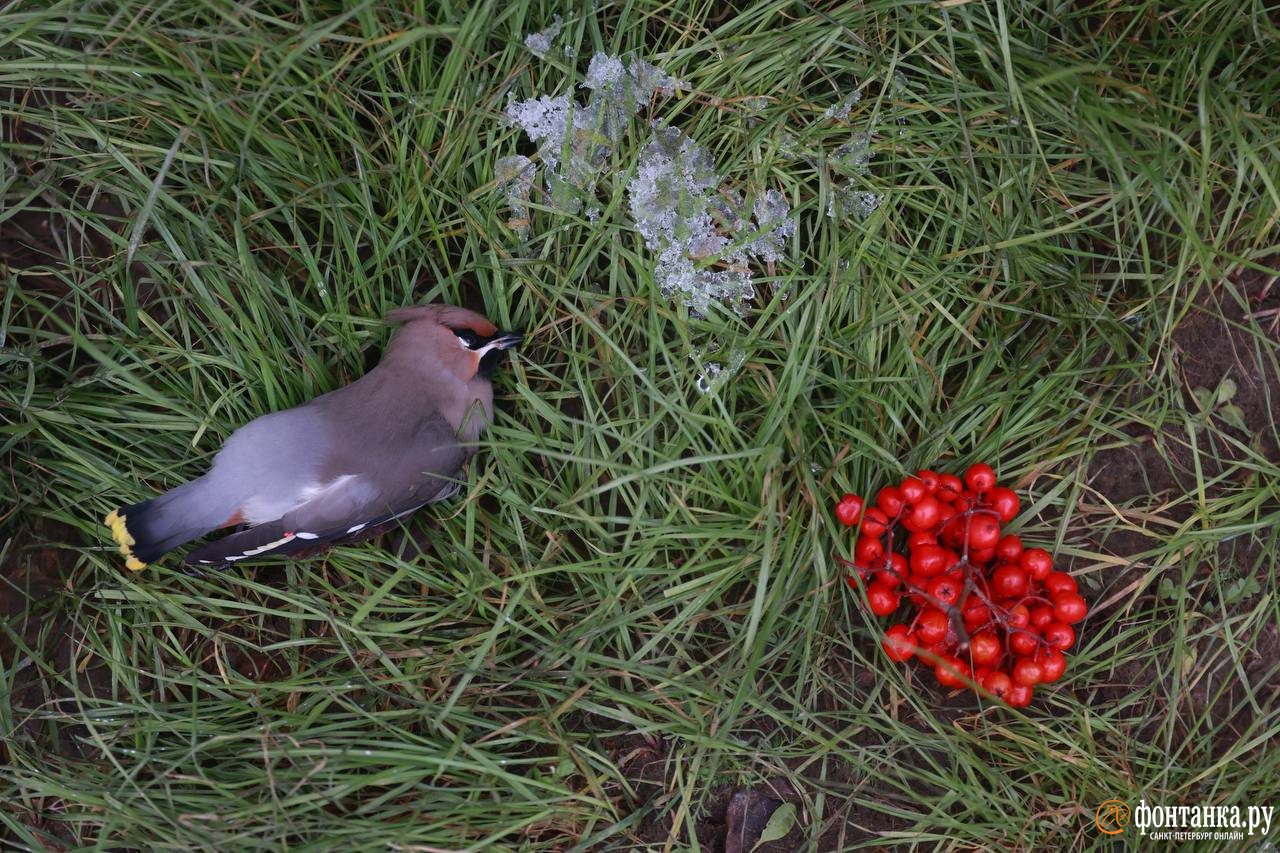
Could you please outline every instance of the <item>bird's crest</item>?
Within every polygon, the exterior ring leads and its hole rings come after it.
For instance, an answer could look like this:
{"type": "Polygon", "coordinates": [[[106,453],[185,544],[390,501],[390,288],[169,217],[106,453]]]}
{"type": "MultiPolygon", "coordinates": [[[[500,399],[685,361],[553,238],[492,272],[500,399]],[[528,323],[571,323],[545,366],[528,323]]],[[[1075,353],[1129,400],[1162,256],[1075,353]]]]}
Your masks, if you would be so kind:
{"type": "Polygon", "coordinates": [[[489,337],[497,333],[497,328],[483,316],[473,311],[455,306],[438,303],[434,304],[410,306],[393,310],[386,315],[386,321],[395,324],[407,324],[424,320],[442,325],[452,329],[469,329],[484,337],[489,337]]]}

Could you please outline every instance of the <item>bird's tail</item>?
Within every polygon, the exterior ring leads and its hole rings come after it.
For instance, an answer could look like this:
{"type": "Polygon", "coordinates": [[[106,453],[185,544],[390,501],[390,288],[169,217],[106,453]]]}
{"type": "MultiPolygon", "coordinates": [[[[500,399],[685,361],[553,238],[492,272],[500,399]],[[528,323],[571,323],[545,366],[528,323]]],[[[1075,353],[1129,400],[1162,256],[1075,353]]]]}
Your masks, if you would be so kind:
{"type": "Polygon", "coordinates": [[[141,570],[167,552],[185,543],[201,537],[221,525],[212,519],[219,517],[219,508],[207,506],[201,487],[203,477],[176,488],[153,499],[116,509],[106,516],[103,522],[110,530],[113,540],[118,544],[128,569],[136,571],[141,570]]]}

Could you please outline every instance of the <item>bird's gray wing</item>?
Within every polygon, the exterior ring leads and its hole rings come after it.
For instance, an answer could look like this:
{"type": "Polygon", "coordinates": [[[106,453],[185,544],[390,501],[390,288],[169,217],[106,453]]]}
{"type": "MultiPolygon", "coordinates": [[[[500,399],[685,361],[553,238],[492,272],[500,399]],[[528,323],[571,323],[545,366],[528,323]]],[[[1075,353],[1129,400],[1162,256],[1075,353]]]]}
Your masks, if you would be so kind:
{"type": "Polygon", "coordinates": [[[363,454],[359,441],[349,443],[342,471],[307,500],[275,520],[268,521],[197,548],[185,557],[187,564],[209,567],[259,557],[288,555],[336,541],[410,513],[432,501],[444,499],[457,490],[457,477],[468,454],[447,422],[438,415],[423,422],[415,433],[393,448],[372,446],[363,454]]]}

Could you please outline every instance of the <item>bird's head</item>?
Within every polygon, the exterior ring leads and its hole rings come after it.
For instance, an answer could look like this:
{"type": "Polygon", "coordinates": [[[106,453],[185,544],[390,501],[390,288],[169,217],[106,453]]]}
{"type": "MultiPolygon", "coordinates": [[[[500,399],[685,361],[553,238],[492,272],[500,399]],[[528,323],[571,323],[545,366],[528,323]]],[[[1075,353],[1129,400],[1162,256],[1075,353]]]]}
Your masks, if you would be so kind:
{"type": "Polygon", "coordinates": [[[388,322],[404,324],[392,341],[387,355],[409,352],[411,358],[436,362],[465,383],[477,377],[487,379],[497,367],[505,351],[517,347],[523,340],[524,334],[517,330],[500,330],[482,315],[464,308],[441,304],[432,304],[396,309],[387,315],[388,322]]]}

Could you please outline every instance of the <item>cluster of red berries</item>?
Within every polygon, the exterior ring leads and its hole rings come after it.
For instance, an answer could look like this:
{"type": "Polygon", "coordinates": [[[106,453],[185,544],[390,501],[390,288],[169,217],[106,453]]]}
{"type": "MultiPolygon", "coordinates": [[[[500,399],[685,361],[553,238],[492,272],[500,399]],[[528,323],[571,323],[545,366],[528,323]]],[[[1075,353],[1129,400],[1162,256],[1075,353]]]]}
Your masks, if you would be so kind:
{"type": "Polygon", "coordinates": [[[865,508],[861,497],[846,493],[835,507],[839,522],[858,529],[853,562],[840,560],[854,571],[847,580],[853,589],[864,589],[868,607],[877,617],[894,615],[904,600],[913,609],[909,618],[886,629],[883,645],[891,660],[904,661],[916,656],[933,667],[938,682],[945,687],[971,686],[1018,708],[1030,704],[1035,685],[1060,679],[1067,665],[1064,653],[1076,640],[1072,625],[1084,619],[1089,610],[1071,575],[1053,570],[1051,554],[1041,548],[1024,548],[1019,536],[1002,534],[1002,525],[1017,516],[1021,502],[1013,490],[998,485],[992,467],[982,462],[968,467],[963,478],[924,470],[878,492],[874,506],[865,508]],[[894,552],[894,532],[899,526],[906,530],[905,554],[894,552]]]}

